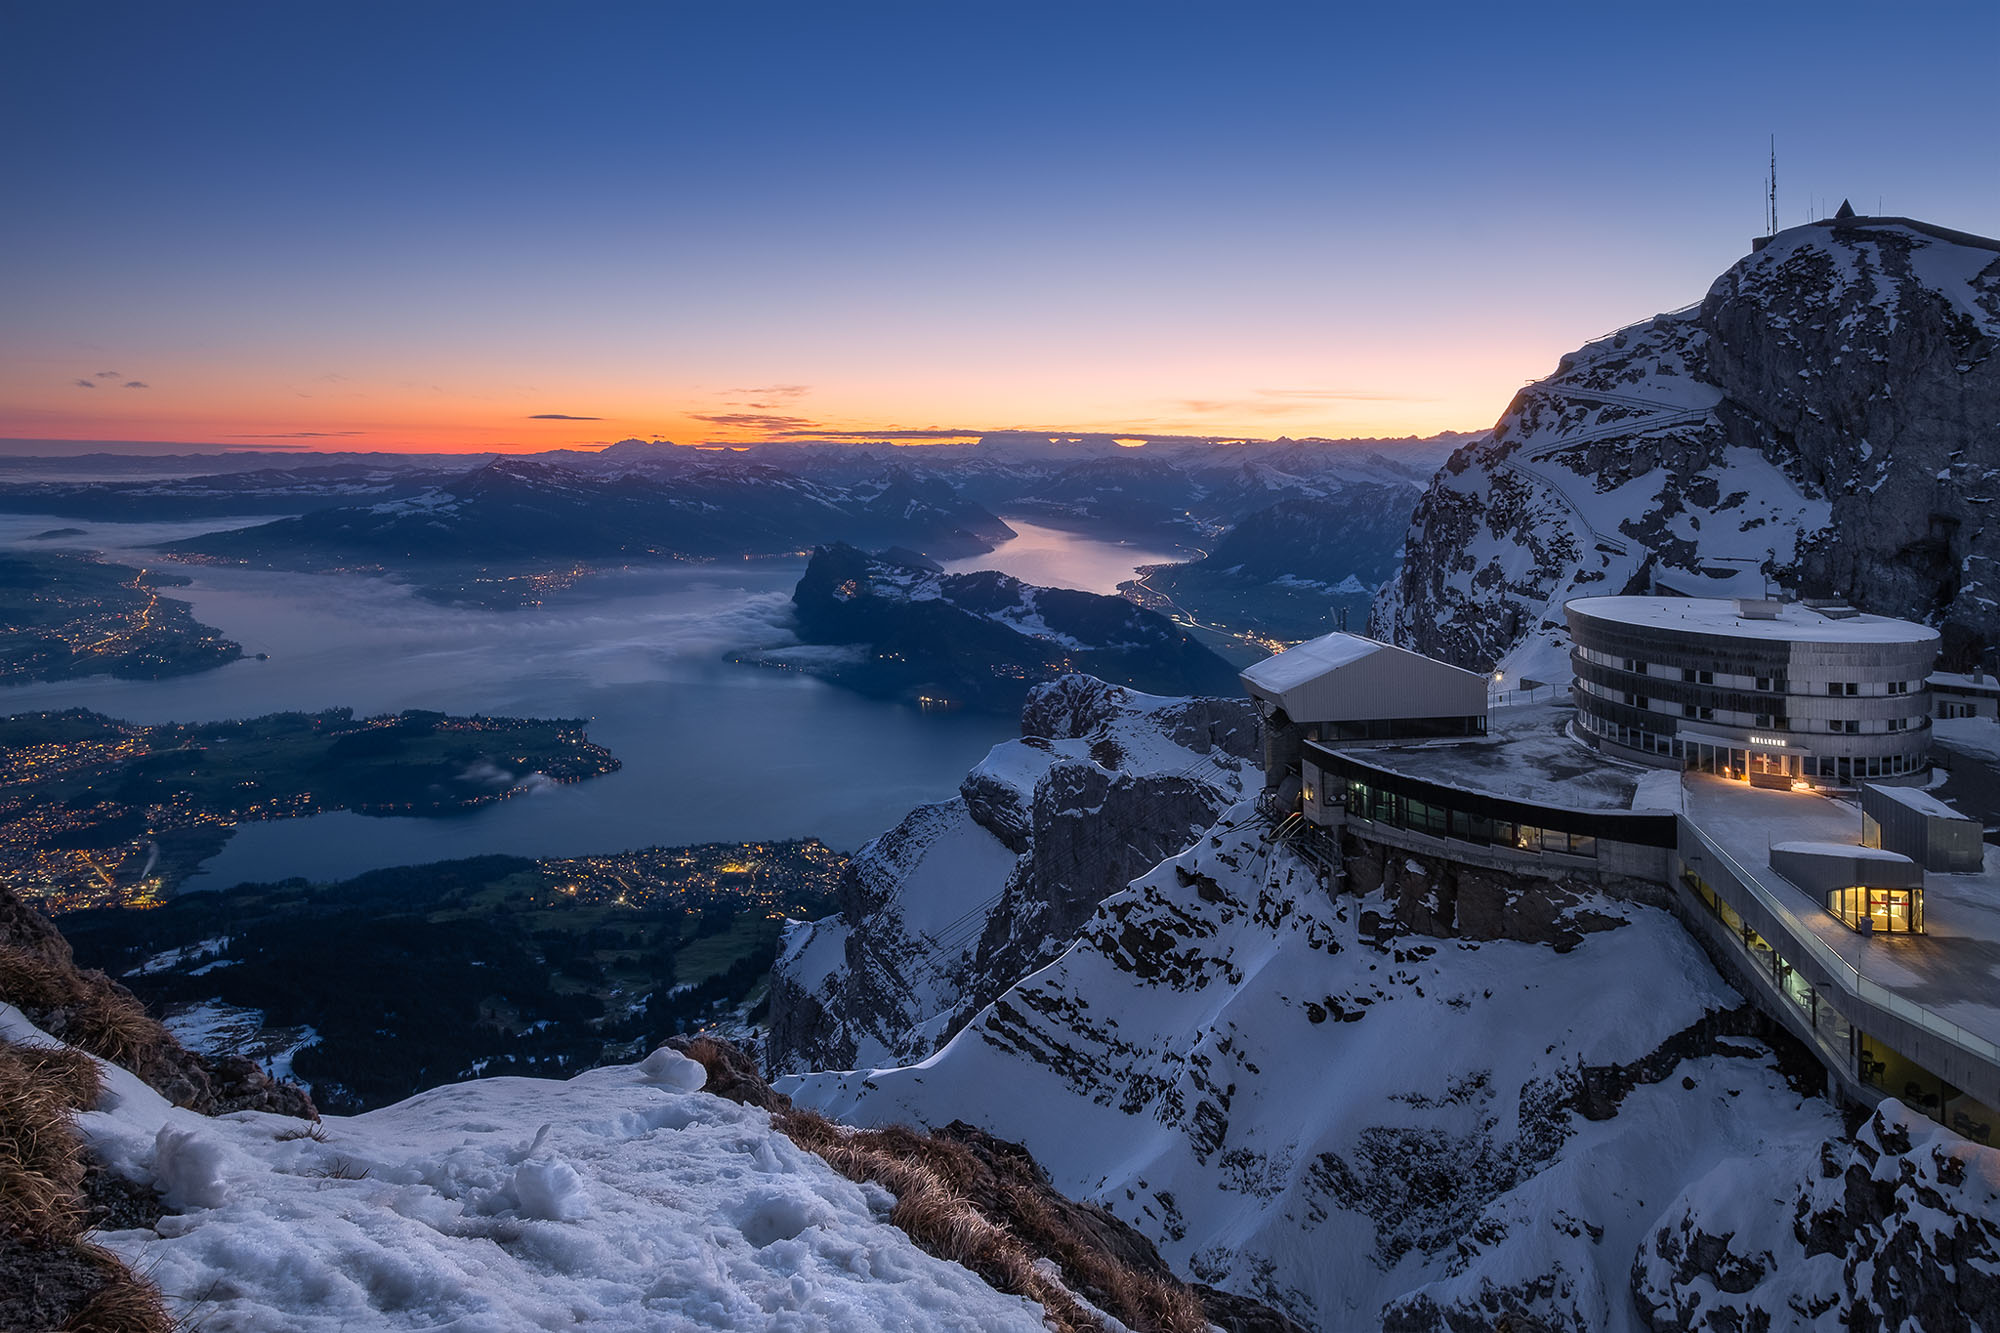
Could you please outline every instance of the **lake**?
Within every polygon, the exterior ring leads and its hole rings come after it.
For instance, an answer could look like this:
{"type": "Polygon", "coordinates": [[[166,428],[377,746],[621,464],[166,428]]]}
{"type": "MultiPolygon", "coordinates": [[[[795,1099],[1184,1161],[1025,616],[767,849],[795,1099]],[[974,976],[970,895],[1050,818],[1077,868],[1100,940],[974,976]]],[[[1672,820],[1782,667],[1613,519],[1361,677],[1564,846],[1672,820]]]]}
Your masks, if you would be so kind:
{"type": "Polygon", "coordinates": [[[1070,588],[1111,595],[1143,565],[1181,561],[1193,558],[1193,552],[1166,545],[1143,546],[1128,542],[1093,539],[1070,531],[1038,525],[1014,516],[1003,516],[1005,522],[1019,535],[991,553],[944,562],[946,572],[960,573],[993,568],[1033,585],[1070,588]]]}
{"type": "MultiPolygon", "coordinates": [[[[558,857],[682,843],[814,837],[851,851],[919,804],[946,798],[989,747],[1018,733],[1007,719],[916,710],[860,697],[796,672],[727,663],[728,651],[792,645],[790,599],[803,559],[651,568],[603,577],[538,608],[501,612],[437,606],[384,579],[186,567],[194,585],[170,592],[255,655],[202,674],[152,683],[99,678],[0,689],[0,713],[80,707],[139,722],[197,721],[347,705],[362,715],[411,709],[589,719],[589,735],[624,761],[619,773],[443,818],[374,818],[339,811],[295,820],[246,823],[189,888],[300,876],[329,881],[377,868],[495,852],[558,857]]],[[[1176,556],[1008,520],[1023,536],[987,557],[952,562],[952,569],[997,568],[1042,583],[1106,592],[1138,566],[1176,556]]],[[[119,525],[0,515],[0,544],[33,549],[92,546],[132,560],[134,547],[223,524],[119,525]],[[59,542],[24,541],[36,531],[79,526],[86,534],[59,542]]]]}

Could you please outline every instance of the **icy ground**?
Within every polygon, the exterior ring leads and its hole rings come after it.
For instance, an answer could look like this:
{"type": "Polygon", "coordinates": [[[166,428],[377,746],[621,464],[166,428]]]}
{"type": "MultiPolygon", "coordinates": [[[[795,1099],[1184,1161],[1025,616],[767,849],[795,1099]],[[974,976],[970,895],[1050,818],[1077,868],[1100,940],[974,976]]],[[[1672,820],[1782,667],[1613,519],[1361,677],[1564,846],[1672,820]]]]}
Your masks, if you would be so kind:
{"type": "MultiPolygon", "coordinates": [[[[115,1173],[159,1189],[171,1211],[152,1228],[99,1233],[95,1238],[159,1285],[188,1325],[214,1333],[248,1330],[456,1329],[731,1330],[1041,1330],[1040,1306],[996,1291],[963,1267],[930,1257],[884,1220],[892,1199],[878,1187],[852,1184],[772,1128],[767,1114],[699,1091],[702,1067],[668,1050],[634,1066],[595,1069],[566,1082],[508,1077],[444,1086],[364,1116],[326,1118],[323,1142],[302,1135],[307,1122],[253,1111],[213,1119],[173,1108],[131,1074],[105,1064],[106,1092],[98,1110],[78,1117],[87,1144],[115,1173]]],[[[0,1038],[56,1045],[10,1006],[0,1005],[0,1038]]]]}

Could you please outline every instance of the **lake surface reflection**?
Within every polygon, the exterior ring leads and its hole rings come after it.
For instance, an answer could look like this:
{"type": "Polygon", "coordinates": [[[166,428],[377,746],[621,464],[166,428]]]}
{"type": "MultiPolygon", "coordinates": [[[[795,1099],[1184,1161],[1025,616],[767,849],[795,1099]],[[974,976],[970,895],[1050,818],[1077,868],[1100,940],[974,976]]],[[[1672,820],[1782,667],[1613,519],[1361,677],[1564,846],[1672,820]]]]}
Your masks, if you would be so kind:
{"type": "Polygon", "coordinates": [[[1038,525],[1014,516],[1002,516],[1018,535],[989,554],[944,562],[944,569],[951,574],[994,568],[1033,585],[1070,588],[1110,595],[1142,565],[1181,561],[1192,558],[1192,553],[1164,543],[1149,545],[1095,539],[1064,530],[1038,525]]]}
{"type": "MultiPolygon", "coordinates": [[[[649,845],[816,836],[847,851],[892,825],[914,805],[947,797],[988,747],[1017,733],[1011,719],[922,712],[853,695],[797,672],[734,665],[725,652],[793,644],[789,595],[805,563],[789,560],[638,570],[597,579],[541,608],[496,612],[436,606],[383,579],[189,567],[194,584],[171,594],[191,602],[195,615],[269,660],[248,659],[199,675],[155,683],[96,679],[0,689],[0,713],[81,706],[137,722],[194,721],[346,705],[362,715],[420,707],[452,712],[588,718],[590,736],[624,761],[616,774],[451,817],[381,819],[342,813],[245,825],[189,888],[301,875],[326,881],[386,866],[496,852],[558,857],[649,845]]],[[[1012,573],[1035,568],[1037,581],[1098,588],[1165,554],[1036,528],[1012,573]]],[[[87,529],[74,543],[120,550],[160,536],[113,525],[8,517],[0,526],[0,542],[36,549],[24,536],[56,526],[87,529]]]]}

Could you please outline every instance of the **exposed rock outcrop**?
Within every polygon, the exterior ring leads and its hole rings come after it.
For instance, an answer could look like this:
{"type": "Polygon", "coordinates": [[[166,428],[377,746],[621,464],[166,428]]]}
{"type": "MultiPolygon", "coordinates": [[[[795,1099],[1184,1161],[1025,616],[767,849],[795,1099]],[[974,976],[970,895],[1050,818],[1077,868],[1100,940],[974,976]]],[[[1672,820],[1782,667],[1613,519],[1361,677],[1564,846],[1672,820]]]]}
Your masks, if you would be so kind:
{"type": "Polygon", "coordinates": [[[2000,1326],[2000,1151],[1974,1144],[1889,1100],[1882,1103],[1851,1139],[1828,1139],[1814,1158],[1798,1163],[1789,1182],[1770,1162],[1752,1164],[1771,1172],[1744,1170],[1700,1180],[1679,1198],[1641,1248],[1631,1275],[1635,1298],[1654,1333],[1737,1333],[1741,1330],[1827,1325],[1863,1333],[1919,1328],[1928,1333],[1963,1333],[2000,1326]]]}
{"type": "Polygon", "coordinates": [[[1055,957],[1102,899],[1191,842],[1225,807],[1256,785],[1259,723],[1246,700],[1155,698],[1084,676],[1068,676],[1036,688],[1023,708],[1022,739],[995,747],[951,801],[919,808],[852,858],[842,879],[836,916],[792,928],[773,975],[770,1065],[781,1071],[922,1059],[1016,980],[1055,957]]]}
{"type": "Polygon", "coordinates": [[[1560,675],[1567,638],[1560,607],[1568,597],[1645,589],[1658,579],[1679,591],[1762,592],[1766,578],[1808,595],[1840,595],[1870,610],[1941,624],[1948,658],[1964,660],[2000,637],[2000,529],[1986,514],[2000,490],[2000,357],[2000,243],[1901,219],[1851,218],[1785,230],[1719,278],[1698,306],[1642,322],[1565,357],[1554,374],[1518,393],[1491,436],[1454,454],[1419,503],[1405,543],[1404,566],[1374,607],[1375,632],[1444,659],[1479,669],[1503,662],[1534,676],[1560,675]]]}
{"type": "Polygon", "coordinates": [[[1608,908],[1607,899],[1664,907],[1670,895],[1655,882],[1619,878],[1606,883],[1576,875],[1524,874],[1470,866],[1435,856],[1411,853],[1349,836],[1344,843],[1348,890],[1365,895],[1381,891],[1393,906],[1393,919],[1402,929],[1434,937],[1479,940],[1505,939],[1551,945],[1560,953],[1575,947],[1586,934],[1622,925],[1626,917],[1608,908]]]}

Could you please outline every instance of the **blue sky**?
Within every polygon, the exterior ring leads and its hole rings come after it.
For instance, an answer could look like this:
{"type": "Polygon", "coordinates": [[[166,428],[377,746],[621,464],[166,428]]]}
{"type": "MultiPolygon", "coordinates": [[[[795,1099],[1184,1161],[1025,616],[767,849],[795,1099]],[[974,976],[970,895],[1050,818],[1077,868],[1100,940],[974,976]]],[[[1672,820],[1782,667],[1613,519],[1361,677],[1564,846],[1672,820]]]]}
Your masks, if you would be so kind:
{"type": "Polygon", "coordinates": [[[293,436],[388,447],[547,446],[634,434],[753,436],[787,428],[1031,426],[1256,434],[1395,434],[1490,425],[1514,387],[1590,336],[1696,298],[1760,228],[1768,135],[1778,135],[1782,222],[1853,201],[1989,234],[2000,230],[2000,153],[1991,97],[2000,5],[1373,7],[1234,4],[343,5],[14,5],[0,21],[1,164],[12,187],[0,224],[0,278],[14,311],[0,332],[0,435],[205,441],[293,436]],[[77,387],[107,369],[145,390],[77,387]]]}

